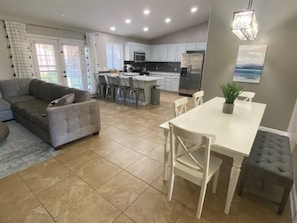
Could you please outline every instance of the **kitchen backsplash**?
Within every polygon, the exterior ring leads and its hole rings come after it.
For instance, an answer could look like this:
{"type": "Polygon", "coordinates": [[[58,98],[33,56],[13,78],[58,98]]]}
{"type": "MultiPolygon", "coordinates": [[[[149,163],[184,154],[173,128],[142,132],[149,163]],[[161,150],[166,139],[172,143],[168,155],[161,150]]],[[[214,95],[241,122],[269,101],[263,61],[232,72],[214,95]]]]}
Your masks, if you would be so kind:
{"type": "Polygon", "coordinates": [[[145,66],[148,71],[152,71],[169,72],[174,72],[179,73],[180,71],[180,62],[150,62],[140,63],[136,63],[133,61],[124,61],[124,64],[129,64],[133,66],[134,67],[138,67],[141,69],[145,66]]]}

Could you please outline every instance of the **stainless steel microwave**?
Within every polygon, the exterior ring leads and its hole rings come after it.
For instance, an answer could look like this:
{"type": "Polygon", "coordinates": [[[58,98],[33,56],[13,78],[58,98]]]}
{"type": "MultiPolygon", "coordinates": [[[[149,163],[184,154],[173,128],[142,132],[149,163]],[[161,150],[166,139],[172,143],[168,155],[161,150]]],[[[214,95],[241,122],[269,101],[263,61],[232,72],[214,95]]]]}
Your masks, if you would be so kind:
{"type": "Polygon", "coordinates": [[[134,62],[145,62],[145,58],[146,60],[145,56],[145,52],[134,52],[134,62]]]}

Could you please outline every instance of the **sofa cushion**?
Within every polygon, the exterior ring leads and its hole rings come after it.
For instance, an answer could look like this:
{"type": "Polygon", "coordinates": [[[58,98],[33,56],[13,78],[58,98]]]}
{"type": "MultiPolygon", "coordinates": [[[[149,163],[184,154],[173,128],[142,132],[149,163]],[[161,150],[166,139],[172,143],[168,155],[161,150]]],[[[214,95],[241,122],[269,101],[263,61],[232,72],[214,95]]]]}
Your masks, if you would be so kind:
{"type": "Polygon", "coordinates": [[[1,98],[0,99],[0,111],[9,110],[11,109],[11,105],[5,100],[1,98]]]}
{"type": "Polygon", "coordinates": [[[29,94],[37,98],[39,93],[39,85],[43,82],[45,82],[38,79],[34,79],[30,82],[29,89],[29,94]]]}
{"type": "Polygon", "coordinates": [[[5,99],[11,104],[12,104],[22,101],[36,100],[36,98],[30,95],[21,95],[23,96],[18,96],[12,97],[5,99]]]}
{"type": "Polygon", "coordinates": [[[53,84],[51,83],[43,82],[42,81],[38,87],[38,93],[37,98],[40,99],[44,100],[48,102],[53,101],[51,100],[56,99],[51,96],[51,95],[53,84]]]}
{"type": "Polygon", "coordinates": [[[48,105],[47,101],[37,99],[35,100],[24,101],[16,102],[17,103],[11,105],[13,111],[19,115],[34,123],[42,128],[46,131],[48,131],[48,119],[43,115],[46,113],[46,109],[48,105]]]}
{"type": "Polygon", "coordinates": [[[16,96],[27,95],[29,94],[29,90],[30,82],[33,80],[28,78],[23,78],[21,79],[13,79],[0,81],[0,86],[2,97],[6,99],[7,98],[16,96]]]}
{"type": "Polygon", "coordinates": [[[60,98],[58,98],[54,100],[49,103],[49,107],[61,106],[64,105],[71,104],[73,103],[75,98],[75,94],[73,93],[69,93],[71,94],[67,94],[60,98]]]}
{"type": "Polygon", "coordinates": [[[68,88],[66,92],[68,93],[66,94],[70,93],[74,93],[75,95],[74,103],[75,101],[75,103],[79,102],[88,101],[90,100],[90,96],[89,92],[73,88],[68,88]]]}

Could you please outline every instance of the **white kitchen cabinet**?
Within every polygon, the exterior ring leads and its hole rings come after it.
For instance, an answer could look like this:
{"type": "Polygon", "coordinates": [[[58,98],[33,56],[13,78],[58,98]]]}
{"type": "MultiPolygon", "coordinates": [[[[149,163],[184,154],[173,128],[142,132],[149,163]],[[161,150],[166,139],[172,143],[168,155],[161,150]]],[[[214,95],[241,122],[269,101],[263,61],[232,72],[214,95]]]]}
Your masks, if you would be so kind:
{"type": "Polygon", "coordinates": [[[179,75],[177,76],[172,76],[171,79],[171,91],[176,92],[180,91],[179,90],[179,85],[180,77],[179,75]]]}
{"type": "Polygon", "coordinates": [[[150,45],[143,44],[139,43],[130,42],[126,42],[125,45],[125,55],[124,59],[127,61],[133,61],[134,59],[134,52],[145,52],[146,56],[146,60],[149,60],[150,56],[150,45]]]}
{"type": "Polygon", "coordinates": [[[186,51],[193,51],[198,50],[198,46],[197,43],[186,43],[185,46],[186,51]]]}
{"type": "Polygon", "coordinates": [[[205,51],[206,49],[206,43],[205,42],[201,42],[199,43],[198,44],[198,50],[205,51]]]}
{"type": "Polygon", "coordinates": [[[178,73],[174,73],[160,72],[150,72],[151,76],[159,77],[163,77],[163,79],[158,80],[157,83],[160,87],[161,90],[164,90],[174,92],[178,92],[179,88],[179,77],[180,77],[178,73]]]}
{"type": "Polygon", "coordinates": [[[168,53],[167,50],[167,46],[165,45],[152,45],[151,48],[151,56],[150,61],[158,62],[162,62],[167,61],[167,57],[168,53]]]}
{"type": "Polygon", "coordinates": [[[176,53],[177,55],[177,45],[175,44],[168,44],[167,47],[167,61],[171,62],[175,62],[177,58],[176,53]]]}
{"type": "Polygon", "coordinates": [[[176,60],[174,61],[179,62],[181,61],[181,58],[182,54],[186,52],[185,44],[183,43],[179,44],[176,44],[176,60]]]}
{"type": "Polygon", "coordinates": [[[124,59],[128,61],[133,61],[134,59],[134,52],[145,52],[146,54],[146,61],[159,62],[179,62],[181,61],[181,57],[183,53],[186,53],[186,51],[199,51],[206,50],[206,42],[188,43],[166,44],[147,45],[145,44],[130,42],[126,42],[125,45],[125,55],[124,59]]]}

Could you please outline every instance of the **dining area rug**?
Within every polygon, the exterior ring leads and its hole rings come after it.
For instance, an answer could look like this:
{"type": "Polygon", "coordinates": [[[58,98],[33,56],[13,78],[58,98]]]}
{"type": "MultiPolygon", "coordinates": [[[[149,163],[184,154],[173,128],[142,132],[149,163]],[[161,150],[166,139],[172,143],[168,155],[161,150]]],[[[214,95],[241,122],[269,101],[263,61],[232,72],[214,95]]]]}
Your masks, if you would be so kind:
{"type": "Polygon", "coordinates": [[[22,170],[28,167],[41,162],[50,158],[60,153],[52,147],[41,139],[28,130],[16,121],[13,120],[5,122],[9,129],[9,134],[7,138],[0,145],[0,179],[4,177],[12,174],[22,170]]]}

